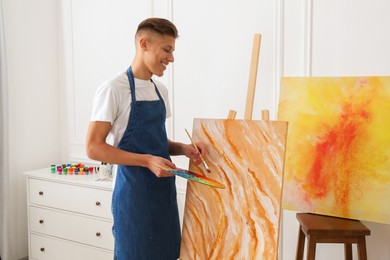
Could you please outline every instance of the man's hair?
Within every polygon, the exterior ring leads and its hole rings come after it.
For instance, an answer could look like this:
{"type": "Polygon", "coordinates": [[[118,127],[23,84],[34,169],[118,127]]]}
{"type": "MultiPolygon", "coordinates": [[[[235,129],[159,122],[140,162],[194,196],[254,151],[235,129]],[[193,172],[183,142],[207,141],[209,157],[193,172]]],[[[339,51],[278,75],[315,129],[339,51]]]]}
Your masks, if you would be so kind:
{"type": "Polygon", "coordinates": [[[160,18],[147,18],[140,23],[137,29],[136,34],[137,36],[140,32],[145,31],[151,31],[159,34],[162,36],[166,35],[174,37],[176,39],[178,36],[178,32],[176,27],[173,23],[166,19],[160,18]]]}

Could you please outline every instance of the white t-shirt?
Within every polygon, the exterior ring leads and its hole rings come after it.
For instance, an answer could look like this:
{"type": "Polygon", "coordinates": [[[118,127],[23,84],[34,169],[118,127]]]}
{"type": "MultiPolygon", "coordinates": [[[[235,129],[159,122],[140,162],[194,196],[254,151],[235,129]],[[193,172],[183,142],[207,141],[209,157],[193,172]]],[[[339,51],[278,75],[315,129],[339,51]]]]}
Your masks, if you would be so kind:
{"type": "MultiPolygon", "coordinates": [[[[102,83],[97,90],[94,97],[92,113],[90,121],[99,121],[110,122],[112,126],[111,130],[107,138],[106,142],[116,147],[117,147],[127,127],[131,108],[131,93],[127,72],[122,72],[117,74],[114,78],[102,83]]],[[[159,99],[154,86],[150,80],[143,80],[135,78],[136,99],[137,101],[150,100],[157,100],[159,99]]],[[[171,116],[170,104],[169,104],[167,88],[160,82],[153,80],[157,87],[165,103],[167,118],[171,116]]]]}

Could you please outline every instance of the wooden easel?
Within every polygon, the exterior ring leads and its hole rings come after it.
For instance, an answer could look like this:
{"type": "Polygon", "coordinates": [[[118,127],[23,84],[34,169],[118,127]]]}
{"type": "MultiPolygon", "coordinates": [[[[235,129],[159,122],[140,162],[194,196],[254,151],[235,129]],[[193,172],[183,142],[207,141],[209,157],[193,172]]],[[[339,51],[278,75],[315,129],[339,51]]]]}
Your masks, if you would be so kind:
{"type": "MultiPolygon", "coordinates": [[[[255,34],[253,39],[253,43],[251,61],[249,78],[246,103],[245,109],[244,120],[252,120],[253,108],[255,92],[258,66],[260,50],[261,40],[261,34],[255,34]]],[[[262,120],[269,120],[269,110],[261,110],[262,120]]],[[[237,112],[233,110],[229,110],[227,119],[235,119],[237,112]]]]}

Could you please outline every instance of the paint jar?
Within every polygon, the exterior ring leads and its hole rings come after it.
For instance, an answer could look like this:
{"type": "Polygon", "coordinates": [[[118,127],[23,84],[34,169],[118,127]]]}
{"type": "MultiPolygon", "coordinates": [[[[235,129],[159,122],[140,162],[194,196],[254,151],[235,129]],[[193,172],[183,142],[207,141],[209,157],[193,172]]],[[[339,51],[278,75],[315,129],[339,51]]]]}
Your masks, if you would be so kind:
{"type": "Polygon", "coordinates": [[[73,175],[74,171],[74,168],[73,167],[69,167],[68,171],[70,175],[73,175]]]}
{"type": "Polygon", "coordinates": [[[55,165],[51,165],[51,173],[55,173],[56,171],[56,166],[55,165]]]}
{"type": "Polygon", "coordinates": [[[68,174],[68,167],[64,167],[63,170],[63,174],[66,175],[68,174]]]}
{"type": "Polygon", "coordinates": [[[110,164],[106,163],[108,164],[103,164],[98,167],[98,171],[96,175],[95,176],[95,180],[100,181],[111,181],[112,179],[112,164],[110,164]]]}

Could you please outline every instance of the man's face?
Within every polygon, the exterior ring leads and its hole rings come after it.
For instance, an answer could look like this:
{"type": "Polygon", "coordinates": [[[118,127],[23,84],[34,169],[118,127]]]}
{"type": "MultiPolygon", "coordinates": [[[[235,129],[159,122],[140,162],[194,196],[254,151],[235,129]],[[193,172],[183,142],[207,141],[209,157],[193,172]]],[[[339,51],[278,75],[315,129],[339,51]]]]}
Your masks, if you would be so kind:
{"type": "Polygon", "coordinates": [[[158,76],[162,76],[167,66],[170,62],[174,62],[174,58],[173,53],[175,49],[175,38],[171,36],[163,35],[165,36],[155,35],[148,39],[148,45],[145,52],[145,64],[149,71],[153,74],[158,76]]]}

